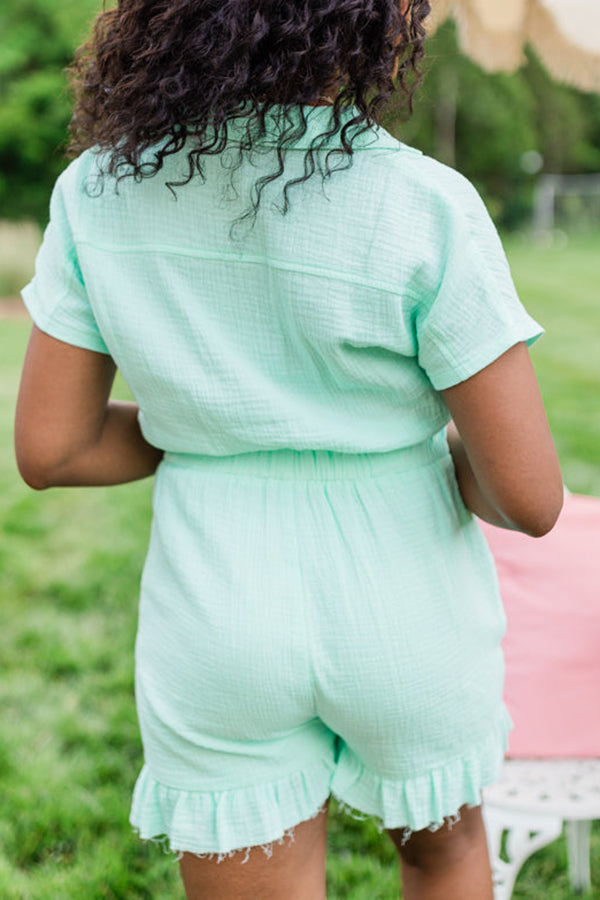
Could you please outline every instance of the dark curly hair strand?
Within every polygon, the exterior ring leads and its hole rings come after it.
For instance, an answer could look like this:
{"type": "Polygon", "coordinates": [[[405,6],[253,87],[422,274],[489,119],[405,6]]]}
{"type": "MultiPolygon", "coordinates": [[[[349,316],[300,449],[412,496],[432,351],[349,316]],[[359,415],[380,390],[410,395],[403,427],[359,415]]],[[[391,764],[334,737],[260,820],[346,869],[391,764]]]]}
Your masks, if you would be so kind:
{"type": "Polygon", "coordinates": [[[336,169],[351,165],[353,139],[378,122],[379,109],[399,90],[409,111],[420,77],[419,68],[425,36],[424,21],[430,11],[429,0],[405,0],[405,10],[398,0],[119,0],[117,7],[101,13],[96,20],[90,40],[77,51],[70,73],[75,96],[69,156],[93,147],[106,153],[105,174],[142,179],[157,174],[167,156],[187,148],[188,177],[170,187],[185,185],[197,174],[204,179],[202,156],[221,153],[228,143],[228,122],[243,122],[245,138],[240,142],[238,165],[267,132],[266,117],[277,106],[284,126],[277,138],[278,169],[257,181],[246,217],[256,218],[264,186],[283,175],[286,149],[306,133],[307,121],[303,107],[331,101],[331,128],[312,141],[305,155],[303,176],[285,184],[282,213],[288,210],[288,188],[309,178],[318,169],[324,179],[330,175],[332,154],[343,159],[336,169]],[[317,152],[339,131],[339,147],[329,151],[323,164],[317,152]],[[342,109],[353,105],[357,114],[342,125],[342,109]]]}

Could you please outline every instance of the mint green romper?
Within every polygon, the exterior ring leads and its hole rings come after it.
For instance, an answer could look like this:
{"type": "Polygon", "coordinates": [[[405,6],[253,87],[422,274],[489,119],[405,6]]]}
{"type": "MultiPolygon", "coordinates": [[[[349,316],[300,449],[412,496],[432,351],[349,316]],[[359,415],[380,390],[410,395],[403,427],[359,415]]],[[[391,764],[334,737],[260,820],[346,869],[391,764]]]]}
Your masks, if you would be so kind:
{"type": "Polygon", "coordinates": [[[510,725],[502,700],[504,619],[492,559],[478,526],[459,496],[444,431],[450,417],[439,391],[471,377],[519,341],[532,342],[541,332],[517,298],[497,233],[475,189],[456,172],[404,145],[379,127],[357,138],[352,168],[292,188],[287,216],[277,210],[284,181],[302,174],[305,147],[328,126],[329,109],[308,107],[309,131],[287,154],[285,178],[266,187],[254,229],[232,239],[229,225],[246,209],[253,182],[276,168],[277,113],[256,153],[229,180],[237,130],[223,154],[206,158],[206,183],[197,178],[171,195],[164,182],[178,180],[187,169],[183,155],[170,156],[160,174],[147,180],[96,183],[97,154],[87,151],[59,177],[51,202],[51,219],[24,299],[37,326],[59,340],[114,357],[140,407],[140,426],[148,441],[166,451],[155,480],[151,539],[142,580],[136,655],[136,696],[146,763],[135,788],[130,820],[144,839],[166,835],[172,850],[220,854],[277,840],[294,825],[315,815],[330,794],[392,828],[423,829],[480,800],[480,789],[497,777],[510,725]]]}

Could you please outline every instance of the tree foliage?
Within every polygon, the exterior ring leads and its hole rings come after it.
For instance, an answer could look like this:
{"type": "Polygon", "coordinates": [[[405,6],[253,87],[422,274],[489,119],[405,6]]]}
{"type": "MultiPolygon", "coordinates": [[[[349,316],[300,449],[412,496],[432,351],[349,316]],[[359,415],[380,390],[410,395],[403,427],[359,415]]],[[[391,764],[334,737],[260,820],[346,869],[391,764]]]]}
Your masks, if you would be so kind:
{"type": "MultiPolygon", "coordinates": [[[[542,155],[546,172],[600,172],[600,96],[585,94],[553,81],[532,53],[525,68],[513,75],[488,75],[457,51],[454,28],[448,23],[430,41],[425,77],[412,119],[403,123],[392,103],[383,122],[401,139],[458,168],[479,187],[500,223],[508,227],[520,224],[530,211],[534,176],[523,170],[522,156],[533,149],[542,155]]],[[[64,71],[100,5],[100,0],[1,0],[0,23],[0,218],[32,217],[43,223],[47,217],[48,199],[53,182],[66,163],[64,154],[71,103],[64,71]]]]}
{"type": "Polygon", "coordinates": [[[98,7],[98,0],[3,0],[0,8],[0,218],[21,218],[27,216],[43,221],[47,217],[48,198],[52,184],[66,163],[63,152],[70,113],[70,103],[64,70],[71,60],[74,48],[81,42],[91,18],[98,7]]]}
{"type": "Polygon", "coordinates": [[[390,109],[386,123],[400,138],[458,169],[475,183],[485,196],[497,220],[505,227],[517,226],[530,214],[534,175],[525,171],[522,163],[524,154],[535,151],[542,156],[544,171],[555,173],[600,172],[600,95],[584,93],[553,80],[533,53],[528,51],[526,65],[516,74],[488,74],[457,51],[455,28],[448,22],[431,41],[424,70],[425,78],[411,121],[400,123],[394,110],[390,109]]]}

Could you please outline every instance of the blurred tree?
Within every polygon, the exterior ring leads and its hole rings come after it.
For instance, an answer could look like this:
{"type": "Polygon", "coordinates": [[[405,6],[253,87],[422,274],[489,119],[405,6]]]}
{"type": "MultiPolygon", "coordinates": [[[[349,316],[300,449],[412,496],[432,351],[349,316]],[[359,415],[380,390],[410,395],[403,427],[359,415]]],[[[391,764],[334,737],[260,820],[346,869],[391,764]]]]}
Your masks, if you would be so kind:
{"type": "Polygon", "coordinates": [[[81,42],[92,14],[99,6],[98,0],[2,0],[0,7],[0,155],[0,218],[21,218],[29,216],[43,222],[47,216],[49,194],[54,180],[65,165],[63,152],[70,112],[70,103],[63,69],[71,60],[75,46],[81,42]]]}
{"type": "Polygon", "coordinates": [[[499,224],[507,228],[519,226],[531,214],[534,173],[524,171],[523,155],[535,150],[541,155],[545,172],[600,172],[600,96],[583,93],[553,81],[533,53],[529,53],[527,64],[516,74],[487,74],[457,51],[455,25],[449,22],[430,39],[428,55],[423,66],[424,83],[416,99],[414,115],[409,121],[401,121],[397,103],[391,103],[384,122],[397,136],[443,162],[455,166],[478,186],[499,224]]]}
{"type": "Polygon", "coordinates": [[[600,95],[584,94],[569,86],[558,84],[550,79],[546,71],[535,55],[530,53],[528,57],[528,64],[523,71],[523,78],[528,83],[535,98],[535,125],[539,138],[539,145],[544,158],[546,171],[556,173],[575,173],[589,171],[600,172],[600,95]]]}
{"type": "MultiPolygon", "coordinates": [[[[530,213],[534,175],[523,170],[523,154],[536,150],[543,157],[545,171],[583,172],[600,171],[600,96],[584,94],[553,82],[537,59],[531,54],[527,66],[514,75],[488,75],[458,52],[454,26],[450,21],[430,40],[428,56],[424,64],[425,81],[416,98],[414,116],[408,121],[402,121],[398,102],[389,104],[383,123],[400,138],[461,171],[478,185],[500,226],[517,227],[530,213]]],[[[102,0],[0,0],[0,218],[33,217],[43,224],[47,217],[49,195],[54,180],[67,163],[63,154],[71,105],[64,72],[102,0]]]]}

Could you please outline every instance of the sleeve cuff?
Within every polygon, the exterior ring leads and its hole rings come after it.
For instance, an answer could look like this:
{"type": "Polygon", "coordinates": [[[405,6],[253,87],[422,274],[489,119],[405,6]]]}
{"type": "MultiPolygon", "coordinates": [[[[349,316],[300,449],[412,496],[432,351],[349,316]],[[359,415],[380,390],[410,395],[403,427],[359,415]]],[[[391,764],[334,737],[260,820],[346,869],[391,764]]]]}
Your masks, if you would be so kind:
{"type": "Polygon", "coordinates": [[[58,318],[56,314],[49,315],[43,311],[39,302],[34,284],[30,283],[21,292],[22,299],[35,325],[43,332],[56,339],[80,348],[109,355],[111,355],[103,339],[99,334],[77,326],[58,318]]]}
{"type": "Polygon", "coordinates": [[[476,352],[459,364],[450,365],[432,374],[428,373],[429,377],[434,388],[439,391],[452,387],[468,379],[490,365],[517,343],[525,342],[529,348],[545,333],[544,329],[532,320],[531,330],[514,332],[510,334],[505,333],[479,347],[476,352]]]}

